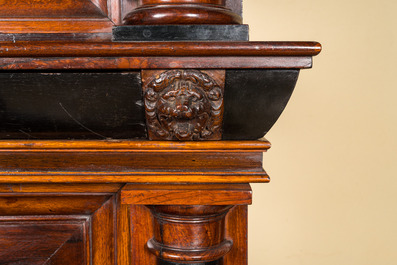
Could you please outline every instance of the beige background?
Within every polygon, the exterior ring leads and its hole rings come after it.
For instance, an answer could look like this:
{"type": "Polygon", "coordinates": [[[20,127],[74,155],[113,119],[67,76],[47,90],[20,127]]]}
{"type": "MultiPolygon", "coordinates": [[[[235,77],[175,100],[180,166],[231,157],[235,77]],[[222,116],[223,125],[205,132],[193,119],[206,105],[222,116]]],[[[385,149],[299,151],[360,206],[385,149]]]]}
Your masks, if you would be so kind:
{"type": "Polygon", "coordinates": [[[250,206],[249,239],[249,265],[397,265],[397,87],[396,83],[397,73],[397,0],[325,0],[321,1],[311,0],[245,0],[244,22],[251,25],[251,40],[313,40],[322,42],[323,52],[314,59],[313,69],[302,71],[295,91],[287,108],[266,138],[272,142],[273,147],[264,157],[265,168],[272,178],[271,184],[254,184],[254,205],[250,206]]]}

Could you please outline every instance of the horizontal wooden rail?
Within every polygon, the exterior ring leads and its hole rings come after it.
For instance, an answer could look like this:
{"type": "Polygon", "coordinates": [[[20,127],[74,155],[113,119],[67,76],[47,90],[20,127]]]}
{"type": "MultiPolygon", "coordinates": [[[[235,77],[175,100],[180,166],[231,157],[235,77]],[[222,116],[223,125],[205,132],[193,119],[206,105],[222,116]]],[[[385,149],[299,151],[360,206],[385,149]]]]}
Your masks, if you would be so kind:
{"type": "Polygon", "coordinates": [[[241,56],[314,56],[321,52],[321,44],[314,42],[209,42],[62,42],[22,41],[20,42],[4,42],[0,43],[0,57],[85,57],[140,56],[241,56]]]}

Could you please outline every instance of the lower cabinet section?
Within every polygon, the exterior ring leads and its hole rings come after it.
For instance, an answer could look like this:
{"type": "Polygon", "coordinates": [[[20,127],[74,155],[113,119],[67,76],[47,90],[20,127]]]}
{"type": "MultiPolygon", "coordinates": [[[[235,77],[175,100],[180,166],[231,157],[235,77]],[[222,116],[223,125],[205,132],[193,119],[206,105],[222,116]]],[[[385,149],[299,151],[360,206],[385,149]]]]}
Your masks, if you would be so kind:
{"type": "Polygon", "coordinates": [[[247,206],[250,202],[251,191],[248,184],[212,185],[141,185],[128,184],[122,188],[123,184],[93,184],[89,185],[77,184],[47,184],[28,185],[20,184],[16,192],[13,185],[0,186],[0,265],[7,265],[129,265],[133,264],[146,265],[174,265],[179,264],[218,265],[247,264],[247,206]],[[144,197],[137,198],[143,190],[144,197]],[[169,198],[173,205],[166,204],[169,198]],[[194,204],[201,199],[201,205],[194,204]],[[14,191],[5,192],[9,188],[14,191]]]}

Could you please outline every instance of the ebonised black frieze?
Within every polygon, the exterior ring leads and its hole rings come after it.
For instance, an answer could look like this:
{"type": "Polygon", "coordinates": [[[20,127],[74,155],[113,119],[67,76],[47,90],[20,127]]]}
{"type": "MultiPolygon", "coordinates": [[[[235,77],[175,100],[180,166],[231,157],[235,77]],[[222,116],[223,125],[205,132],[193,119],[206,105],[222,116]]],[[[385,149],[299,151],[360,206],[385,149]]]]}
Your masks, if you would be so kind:
{"type": "MultiPolygon", "coordinates": [[[[147,133],[141,77],[141,73],[137,71],[131,72],[60,72],[56,73],[22,72],[0,72],[0,139],[148,139],[147,133]]],[[[266,134],[276,121],[284,109],[293,91],[300,70],[253,69],[255,70],[226,70],[226,77],[224,93],[224,114],[222,130],[222,140],[249,140],[261,138],[266,134]]]]}
{"type": "Polygon", "coordinates": [[[83,73],[63,72],[59,73],[17,72],[1,72],[0,77],[0,139],[94,139],[117,138],[123,139],[138,138],[146,138],[146,127],[144,123],[144,110],[142,98],[140,72],[87,72],[83,73]]]}
{"type": "Polygon", "coordinates": [[[226,79],[224,99],[225,108],[223,124],[223,140],[250,140],[262,138],[267,133],[277,120],[286,106],[295,86],[300,71],[293,69],[289,70],[253,70],[226,70],[226,79]]]}

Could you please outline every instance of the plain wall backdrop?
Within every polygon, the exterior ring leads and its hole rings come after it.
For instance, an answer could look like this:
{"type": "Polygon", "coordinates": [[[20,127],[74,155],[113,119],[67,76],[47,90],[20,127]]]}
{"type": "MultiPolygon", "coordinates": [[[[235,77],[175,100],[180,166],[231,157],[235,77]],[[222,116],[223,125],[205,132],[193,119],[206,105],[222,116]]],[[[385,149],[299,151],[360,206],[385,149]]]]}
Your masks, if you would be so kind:
{"type": "Polygon", "coordinates": [[[324,47],[322,53],[314,58],[313,69],[303,70],[291,99],[280,119],[266,137],[274,145],[264,156],[265,169],[272,179],[270,184],[253,184],[254,196],[253,204],[249,209],[249,265],[397,265],[397,84],[397,43],[397,0],[329,0],[325,1],[305,0],[244,0],[244,23],[250,24],[251,40],[274,41],[320,41],[324,47]]]}

